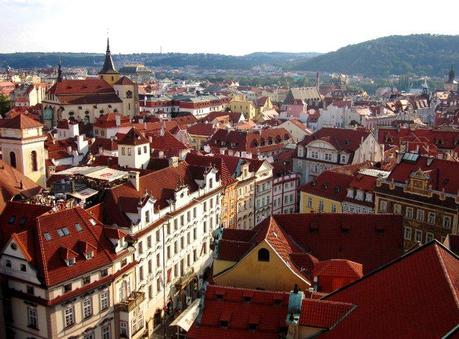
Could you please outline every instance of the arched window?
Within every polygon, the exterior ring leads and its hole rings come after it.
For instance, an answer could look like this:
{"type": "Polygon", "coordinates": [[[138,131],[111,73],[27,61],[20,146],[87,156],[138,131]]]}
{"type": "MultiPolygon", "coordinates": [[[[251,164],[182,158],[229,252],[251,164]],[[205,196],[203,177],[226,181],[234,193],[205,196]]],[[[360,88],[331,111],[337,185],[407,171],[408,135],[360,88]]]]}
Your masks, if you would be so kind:
{"type": "Polygon", "coordinates": [[[14,152],[12,150],[10,153],[10,165],[15,168],[16,168],[16,156],[14,152]]]}
{"type": "Polygon", "coordinates": [[[37,157],[37,153],[36,151],[32,151],[31,154],[31,163],[32,171],[38,171],[38,164],[37,157]]]}
{"type": "Polygon", "coordinates": [[[264,248],[261,248],[258,252],[258,261],[260,261],[269,262],[270,256],[270,254],[268,250],[264,248]]]}

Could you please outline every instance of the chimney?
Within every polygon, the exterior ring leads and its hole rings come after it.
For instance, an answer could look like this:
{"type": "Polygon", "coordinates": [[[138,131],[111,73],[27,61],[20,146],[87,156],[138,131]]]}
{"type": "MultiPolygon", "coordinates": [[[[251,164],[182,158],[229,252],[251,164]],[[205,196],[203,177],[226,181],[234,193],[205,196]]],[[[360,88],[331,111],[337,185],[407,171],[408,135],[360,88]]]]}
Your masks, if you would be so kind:
{"type": "Polygon", "coordinates": [[[121,120],[121,118],[120,114],[115,114],[115,118],[116,126],[120,126],[121,120]]]}
{"type": "Polygon", "coordinates": [[[129,171],[129,180],[135,189],[138,191],[140,190],[140,185],[139,172],[137,171],[129,171]]]}

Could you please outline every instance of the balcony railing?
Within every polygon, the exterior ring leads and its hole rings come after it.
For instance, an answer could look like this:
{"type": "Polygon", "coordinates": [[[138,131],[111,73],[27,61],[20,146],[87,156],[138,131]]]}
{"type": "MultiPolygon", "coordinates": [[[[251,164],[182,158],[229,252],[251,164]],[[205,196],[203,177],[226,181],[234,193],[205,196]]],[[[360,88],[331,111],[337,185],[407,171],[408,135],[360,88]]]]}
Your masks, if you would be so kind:
{"type": "Polygon", "coordinates": [[[145,294],[144,292],[134,291],[129,296],[129,297],[115,305],[115,311],[124,312],[125,312],[129,313],[143,302],[145,298],[145,294]]]}

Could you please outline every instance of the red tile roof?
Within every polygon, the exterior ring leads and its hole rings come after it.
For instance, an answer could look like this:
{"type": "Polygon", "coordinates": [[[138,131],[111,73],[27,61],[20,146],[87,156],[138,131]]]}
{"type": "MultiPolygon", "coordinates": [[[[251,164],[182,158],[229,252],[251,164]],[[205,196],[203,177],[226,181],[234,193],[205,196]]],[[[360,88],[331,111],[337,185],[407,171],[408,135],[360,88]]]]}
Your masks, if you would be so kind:
{"type": "Polygon", "coordinates": [[[182,151],[186,150],[189,148],[169,132],[165,131],[163,136],[158,133],[148,133],[148,137],[151,149],[154,155],[158,155],[160,151],[163,152],[163,156],[167,157],[167,158],[175,156],[180,156],[182,151]]]}
{"type": "Polygon", "coordinates": [[[349,260],[341,259],[329,259],[331,260],[320,261],[314,265],[314,276],[327,276],[347,278],[358,279],[363,276],[363,266],[360,264],[349,260]]]}
{"type": "Polygon", "coordinates": [[[369,272],[397,257],[403,253],[402,228],[402,217],[394,215],[372,214],[340,214],[315,213],[311,214],[277,215],[272,217],[305,251],[311,253],[320,260],[337,259],[346,259],[362,264],[364,272],[369,272]]]}
{"type": "Polygon", "coordinates": [[[42,187],[38,185],[30,179],[24,175],[16,169],[12,167],[2,160],[0,160],[0,187],[1,191],[0,198],[0,214],[5,207],[8,201],[14,198],[12,197],[19,196],[30,197],[40,192],[42,187]]]}
{"type": "Polygon", "coordinates": [[[117,115],[119,116],[120,120],[120,126],[125,126],[129,125],[129,117],[119,113],[110,112],[105,114],[104,114],[97,118],[96,122],[93,125],[93,127],[104,128],[113,128],[117,127],[116,123],[116,119],[117,115]]]}
{"type": "Polygon", "coordinates": [[[236,182],[236,181],[232,176],[224,160],[221,158],[213,156],[207,156],[199,155],[195,153],[188,153],[186,159],[187,163],[191,164],[191,165],[207,167],[213,166],[218,169],[218,176],[222,181],[222,185],[227,186],[236,182]]]}
{"type": "Polygon", "coordinates": [[[231,338],[252,339],[256,338],[277,339],[280,331],[286,331],[286,325],[285,321],[287,312],[289,294],[284,292],[277,292],[242,289],[228,287],[224,287],[209,285],[206,292],[203,313],[199,324],[195,323],[190,329],[187,334],[187,338],[197,339],[202,338],[210,339],[213,338],[231,338]],[[254,329],[248,328],[250,324],[254,329]]]}
{"type": "Polygon", "coordinates": [[[448,193],[456,195],[459,190],[459,181],[456,176],[459,171],[459,162],[450,161],[419,156],[415,161],[402,159],[400,163],[395,165],[388,178],[390,180],[404,184],[411,174],[419,169],[429,176],[429,184],[431,184],[433,190],[442,191],[443,189],[448,193]]]}
{"type": "Polygon", "coordinates": [[[191,166],[185,162],[181,162],[175,167],[171,166],[139,177],[140,187],[138,192],[129,182],[115,187],[107,191],[104,197],[105,210],[104,221],[108,224],[117,224],[120,226],[131,227],[130,220],[125,213],[132,210],[138,211],[136,207],[140,200],[145,198],[145,191],[157,200],[154,208],[163,208],[169,204],[168,200],[173,199],[176,188],[182,184],[187,185],[190,193],[196,191],[198,187],[195,181],[205,170],[201,167],[191,166]]]}
{"type": "Polygon", "coordinates": [[[39,122],[31,118],[28,115],[21,113],[15,115],[11,118],[2,120],[0,126],[1,128],[20,129],[36,128],[43,127],[43,125],[39,122]]]}
{"type": "Polygon", "coordinates": [[[303,299],[301,307],[301,311],[299,321],[300,326],[328,329],[335,327],[338,323],[342,321],[354,310],[356,306],[350,303],[337,302],[311,299],[303,299]]]}
{"type": "Polygon", "coordinates": [[[330,331],[321,335],[326,338],[439,338],[444,336],[458,324],[459,314],[459,258],[436,241],[434,241],[408,253],[390,263],[354,282],[324,297],[323,300],[350,303],[357,305],[352,313],[330,331]]]}
{"type": "Polygon", "coordinates": [[[315,140],[322,140],[327,142],[331,144],[338,150],[347,152],[352,153],[356,151],[360,146],[361,142],[367,138],[370,133],[368,130],[361,128],[356,129],[334,128],[322,128],[311,135],[307,135],[301,143],[305,145],[315,140]]]}
{"type": "Polygon", "coordinates": [[[84,80],[64,80],[60,82],[56,82],[49,91],[57,96],[64,95],[75,95],[80,96],[83,94],[87,94],[114,93],[113,88],[104,80],[97,78],[88,78],[84,80]]]}
{"type": "Polygon", "coordinates": [[[187,128],[187,130],[188,134],[193,135],[201,136],[210,137],[215,133],[216,129],[212,124],[206,123],[197,123],[187,128]]]}
{"type": "Polygon", "coordinates": [[[341,173],[336,173],[329,171],[325,171],[319,175],[316,179],[304,185],[300,189],[300,191],[303,192],[323,197],[336,201],[342,201],[346,198],[347,190],[353,180],[353,176],[348,175],[341,173]]]}
{"type": "Polygon", "coordinates": [[[148,144],[149,140],[142,135],[137,129],[133,128],[131,128],[128,133],[123,136],[118,142],[119,145],[141,145],[148,144]]]}

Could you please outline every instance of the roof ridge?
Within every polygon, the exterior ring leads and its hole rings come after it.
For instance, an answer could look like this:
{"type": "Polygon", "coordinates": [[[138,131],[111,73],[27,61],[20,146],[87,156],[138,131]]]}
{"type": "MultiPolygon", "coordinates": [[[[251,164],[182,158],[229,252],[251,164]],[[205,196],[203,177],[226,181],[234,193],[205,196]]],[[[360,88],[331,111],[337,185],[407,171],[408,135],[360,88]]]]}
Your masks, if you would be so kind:
{"type": "MultiPolygon", "coordinates": [[[[445,278],[449,288],[450,288],[454,297],[456,304],[459,308],[459,299],[458,292],[454,286],[451,280],[449,272],[444,261],[444,259],[441,253],[440,252],[440,248],[442,247],[434,247],[436,253],[439,258],[439,261],[443,271],[445,272],[445,278]]],[[[442,250],[447,249],[445,246],[442,250]]]]}
{"type": "Polygon", "coordinates": [[[435,239],[421,246],[408,251],[400,256],[377,268],[367,274],[356,280],[332,292],[321,298],[322,299],[326,299],[333,295],[337,294],[337,293],[349,288],[363,280],[368,278],[391,266],[414,254],[430,246],[436,246],[434,245],[440,246],[448,252],[454,257],[459,260],[459,257],[453,252],[447,248],[437,240],[435,239]]]}

